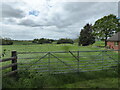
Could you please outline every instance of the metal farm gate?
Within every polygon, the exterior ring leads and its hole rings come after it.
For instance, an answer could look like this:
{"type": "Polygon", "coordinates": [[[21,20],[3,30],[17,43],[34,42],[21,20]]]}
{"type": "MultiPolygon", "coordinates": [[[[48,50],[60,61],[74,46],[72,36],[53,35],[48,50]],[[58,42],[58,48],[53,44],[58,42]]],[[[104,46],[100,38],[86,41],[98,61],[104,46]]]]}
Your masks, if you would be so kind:
{"type": "Polygon", "coordinates": [[[117,68],[118,63],[119,59],[119,54],[117,50],[99,50],[95,51],[75,51],[61,52],[63,51],[57,52],[18,52],[17,55],[18,59],[17,62],[19,63],[18,66],[18,70],[22,71],[23,70],[27,70],[29,72],[36,72],[43,73],[54,74],[63,73],[80,72],[94,71],[103,70],[117,68]]]}

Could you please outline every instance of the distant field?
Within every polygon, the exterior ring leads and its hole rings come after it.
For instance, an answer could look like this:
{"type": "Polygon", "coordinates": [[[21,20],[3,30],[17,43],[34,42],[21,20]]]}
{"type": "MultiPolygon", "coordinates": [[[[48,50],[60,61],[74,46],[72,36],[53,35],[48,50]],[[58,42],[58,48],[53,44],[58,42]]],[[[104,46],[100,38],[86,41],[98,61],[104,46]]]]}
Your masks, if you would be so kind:
{"type": "Polygon", "coordinates": [[[29,41],[19,41],[21,42],[15,41],[13,45],[6,45],[0,46],[2,49],[3,50],[0,50],[0,53],[3,53],[1,51],[6,50],[6,52],[8,55],[11,51],[16,50],[18,52],[41,52],[45,51],[43,52],[56,51],[65,51],[67,49],[69,51],[85,51],[88,50],[86,51],[91,50],[102,50],[105,48],[98,48],[95,46],[103,45],[104,43],[100,41],[99,41],[92,45],[84,47],[80,46],[77,45],[77,43],[73,44],[35,44],[29,41]]]}
{"type": "Polygon", "coordinates": [[[36,44],[31,42],[33,41],[13,41],[13,45],[34,45],[36,44]]]}

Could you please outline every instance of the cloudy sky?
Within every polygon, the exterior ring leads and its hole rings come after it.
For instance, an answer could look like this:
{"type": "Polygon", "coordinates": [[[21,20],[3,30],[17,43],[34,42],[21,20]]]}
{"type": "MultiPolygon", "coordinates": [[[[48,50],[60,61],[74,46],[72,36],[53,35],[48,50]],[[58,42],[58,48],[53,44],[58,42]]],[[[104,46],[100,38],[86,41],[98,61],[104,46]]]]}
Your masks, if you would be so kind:
{"type": "Polygon", "coordinates": [[[0,28],[2,28],[2,31],[0,31],[2,37],[8,37],[12,39],[21,40],[30,40],[36,38],[49,38],[54,39],[65,38],[69,38],[73,39],[78,37],[80,31],[85,24],[88,23],[94,24],[95,21],[106,15],[112,14],[116,14],[114,15],[118,16],[118,3],[116,2],[59,2],[55,0],[14,0],[11,2],[5,1],[0,4],[0,5],[2,8],[0,10],[2,13],[0,16],[0,28]]]}

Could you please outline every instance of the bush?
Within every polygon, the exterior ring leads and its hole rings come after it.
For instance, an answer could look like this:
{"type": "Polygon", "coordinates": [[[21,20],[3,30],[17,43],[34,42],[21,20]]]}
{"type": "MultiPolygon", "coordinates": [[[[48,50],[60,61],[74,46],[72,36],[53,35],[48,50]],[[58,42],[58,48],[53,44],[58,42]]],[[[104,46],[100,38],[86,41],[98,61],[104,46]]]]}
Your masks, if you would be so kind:
{"type": "Polygon", "coordinates": [[[71,39],[67,39],[61,38],[63,39],[59,39],[57,42],[57,44],[64,44],[68,43],[69,44],[73,44],[75,42],[71,39]]]}
{"type": "Polygon", "coordinates": [[[40,39],[35,39],[31,42],[34,43],[41,44],[50,43],[50,44],[55,40],[49,39],[42,38],[40,39]]]}
{"type": "Polygon", "coordinates": [[[0,41],[0,45],[12,45],[13,43],[13,41],[9,38],[3,38],[5,39],[1,38],[0,41]]]}

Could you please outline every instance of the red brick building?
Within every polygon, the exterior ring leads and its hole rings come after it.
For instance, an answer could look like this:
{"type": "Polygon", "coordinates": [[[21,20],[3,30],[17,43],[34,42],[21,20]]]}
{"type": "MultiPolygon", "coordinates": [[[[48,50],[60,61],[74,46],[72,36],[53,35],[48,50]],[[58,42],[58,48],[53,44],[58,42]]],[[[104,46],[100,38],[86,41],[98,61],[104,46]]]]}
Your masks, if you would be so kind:
{"type": "Polygon", "coordinates": [[[111,37],[107,40],[107,45],[110,49],[119,50],[120,50],[120,32],[118,32],[118,33],[111,37]]]}

